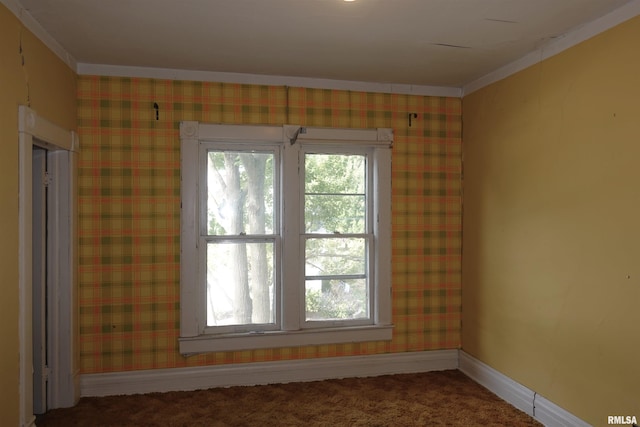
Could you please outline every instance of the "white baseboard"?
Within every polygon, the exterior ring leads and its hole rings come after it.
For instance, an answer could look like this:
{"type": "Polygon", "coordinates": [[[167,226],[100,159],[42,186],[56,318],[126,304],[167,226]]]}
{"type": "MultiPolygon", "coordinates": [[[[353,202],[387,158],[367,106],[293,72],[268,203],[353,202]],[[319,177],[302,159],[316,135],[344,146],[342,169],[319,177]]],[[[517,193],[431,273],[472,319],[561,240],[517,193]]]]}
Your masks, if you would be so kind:
{"type": "Polygon", "coordinates": [[[381,354],[377,355],[337,357],[284,361],[208,366],[188,368],[161,369],[82,375],[80,381],[81,397],[94,396],[123,395],[156,392],[181,391],[243,385],[253,385],[275,383],[300,382],[349,377],[361,377],[443,370],[458,368],[458,350],[431,351],[381,354]]]}
{"type": "Polygon", "coordinates": [[[276,383],[300,382],[352,377],[361,377],[458,369],[474,380],[494,393],[507,402],[550,427],[562,426],[589,427],[590,425],[531,390],[462,351],[454,350],[429,351],[325,358],[226,365],[219,365],[185,368],[163,369],[80,375],[81,397],[136,394],[143,393],[192,390],[219,387],[242,386],[276,383]]]}
{"type": "Polygon", "coordinates": [[[547,427],[591,427],[587,423],[538,394],[471,356],[463,351],[459,351],[459,370],[512,405],[533,417],[547,427]]]}
{"type": "Polygon", "coordinates": [[[491,391],[520,410],[534,417],[533,406],[535,392],[514,381],[508,377],[476,359],[463,351],[459,351],[459,370],[475,381],[491,391]]]}
{"type": "Polygon", "coordinates": [[[537,394],[535,401],[535,418],[546,426],[590,427],[592,426],[570,413],[543,397],[537,394]]]}

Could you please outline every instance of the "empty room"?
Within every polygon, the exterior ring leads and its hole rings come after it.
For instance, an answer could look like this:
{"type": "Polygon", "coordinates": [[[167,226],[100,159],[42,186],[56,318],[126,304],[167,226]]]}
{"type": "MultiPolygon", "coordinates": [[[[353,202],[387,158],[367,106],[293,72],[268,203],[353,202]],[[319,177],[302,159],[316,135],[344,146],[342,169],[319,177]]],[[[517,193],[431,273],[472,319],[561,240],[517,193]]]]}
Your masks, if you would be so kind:
{"type": "Polygon", "coordinates": [[[640,104],[640,0],[459,0],[297,0],[134,1],[0,0],[0,172],[2,297],[0,301],[0,425],[519,425],[572,426],[635,425],[640,417],[640,310],[640,220],[640,104]],[[264,398],[249,401],[250,390],[264,398]]]}

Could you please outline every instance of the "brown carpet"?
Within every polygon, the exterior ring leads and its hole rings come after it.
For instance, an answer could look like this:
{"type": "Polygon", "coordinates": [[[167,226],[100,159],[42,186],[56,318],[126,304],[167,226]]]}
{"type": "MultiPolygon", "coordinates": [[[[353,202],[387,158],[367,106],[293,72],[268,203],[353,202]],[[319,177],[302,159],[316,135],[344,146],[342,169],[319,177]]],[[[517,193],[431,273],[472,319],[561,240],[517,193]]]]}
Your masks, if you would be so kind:
{"type": "Polygon", "coordinates": [[[37,420],[37,427],[60,426],[310,426],[542,426],[537,421],[499,398],[458,371],[451,370],[428,373],[407,374],[246,387],[220,388],[187,392],[154,393],[142,395],[84,398],[73,408],[52,410],[37,420]]]}

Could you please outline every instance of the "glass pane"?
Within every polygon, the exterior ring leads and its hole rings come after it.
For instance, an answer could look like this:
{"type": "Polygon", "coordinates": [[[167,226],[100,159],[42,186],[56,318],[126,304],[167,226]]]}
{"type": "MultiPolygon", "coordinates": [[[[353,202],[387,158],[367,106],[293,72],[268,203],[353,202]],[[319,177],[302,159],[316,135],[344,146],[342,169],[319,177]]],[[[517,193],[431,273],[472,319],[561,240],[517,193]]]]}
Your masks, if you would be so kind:
{"type": "Polygon", "coordinates": [[[306,240],[305,251],[305,276],[326,276],[349,275],[357,274],[362,275],[366,274],[366,241],[362,238],[310,238],[306,240]]]}
{"type": "Polygon", "coordinates": [[[350,279],[346,280],[307,280],[305,283],[305,308],[307,321],[338,320],[360,319],[369,317],[369,306],[366,279],[350,279]]]}
{"type": "Polygon", "coordinates": [[[207,174],[207,227],[209,235],[239,235],[243,233],[250,235],[274,234],[274,155],[270,152],[246,152],[210,151],[208,155],[207,174]]]}
{"type": "Polygon", "coordinates": [[[305,232],[310,233],[365,233],[366,221],[366,156],[362,155],[326,154],[305,154],[305,232]]]}
{"type": "Polygon", "coordinates": [[[209,243],[207,249],[207,326],[238,325],[274,323],[274,246],[272,242],[258,243],[235,242],[233,243],[209,243]]]}
{"type": "Polygon", "coordinates": [[[366,233],[366,200],[364,195],[306,195],[305,200],[305,228],[307,233],[321,233],[325,234],[337,232],[344,234],[347,233],[366,233]]]}

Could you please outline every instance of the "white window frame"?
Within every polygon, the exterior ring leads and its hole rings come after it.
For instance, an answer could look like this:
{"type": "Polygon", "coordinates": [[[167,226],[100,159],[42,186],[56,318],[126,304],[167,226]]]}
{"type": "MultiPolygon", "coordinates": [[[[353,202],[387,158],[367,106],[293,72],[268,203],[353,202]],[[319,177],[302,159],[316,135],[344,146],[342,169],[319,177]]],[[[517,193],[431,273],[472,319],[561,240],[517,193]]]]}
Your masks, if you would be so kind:
{"type": "MultiPolygon", "coordinates": [[[[275,214],[273,220],[273,238],[270,234],[265,237],[244,236],[205,236],[198,232],[198,248],[204,248],[197,251],[199,272],[198,283],[206,283],[207,270],[207,241],[226,241],[230,240],[245,241],[273,241],[274,265],[279,265],[282,258],[281,217],[281,201],[280,188],[281,170],[280,149],[281,143],[275,144],[271,141],[256,140],[248,138],[241,142],[237,141],[229,142],[199,141],[199,182],[206,182],[207,176],[208,151],[252,151],[257,150],[262,153],[274,153],[274,198],[275,214]]],[[[204,320],[204,335],[211,334],[225,334],[250,331],[254,333],[259,333],[281,329],[281,307],[276,306],[274,324],[235,325],[221,326],[206,326],[207,313],[206,305],[199,304],[196,309],[200,310],[198,318],[204,320]]],[[[204,202],[199,204],[199,224],[200,230],[207,230],[207,208],[207,189],[206,185],[199,185],[199,200],[204,202]]],[[[281,293],[281,272],[278,268],[274,268],[274,294],[281,293]]],[[[206,286],[199,290],[201,301],[208,301],[206,286]]]]}
{"type": "MultiPolygon", "coordinates": [[[[376,167],[374,157],[375,149],[367,146],[350,144],[337,144],[332,141],[309,143],[303,140],[300,144],[298,168],[300,172],[298,179],[300,183],[300,209],[299,218],[305,219],[304,189],[304,182],[306,177],[305,154],[320,154],[357,155],[366,156],[366,194],[373,200],[372,204],[368,201],[366,205],[366,223],[364,232],[357,233],[359,238],[366,237],[367,242],[366,247],[368,252],[365,256],[367,261],[375,256],[374,210],[375,204],[375,196],[373,182],[373,172],[376,167]]],[[[375,262],[366,262],[366,272],[368,292],[374,298],[369,298],[368,305],[369,317],[360,319],[306,320],[305,305],[305,292],[300,292],[302,327],[306,329],[318,328],[358,326],[374,324],[375,304],[377,298],[375,290],[375,262]]],[[[333,234],[306,233],[304,221],[301,221],[299,234],[301,255],[304,251],[305,241],[312,238],[332,238],[333,234]]],[[[303,267],[300,284],[304,284],[306,280],[303,267]]],[[[349,235],[340,234],[336,237],[349,237],[349,235]]],[[[295,179],[294,170],[290,179],[295,179]]],[[[305,263],[301,262],[301,266],[305,263]]]]}
{"type": "Polygon", "coordinates": [[[220,351],[229,351],[355,342],[390,340],[392,336],[391,299],[391,148],[393,141],[393,129],[345,129],[304,127],[291,125],[275,126],[202,124],[198,122],[182,122],[180,126],[181,150],[181,278],[180,353],[187,354],[220,351]],[[373,161],[372,188],[369,193],[373,195],[373,257],[369,257],[374,292],[371,319],[366,325],[343,322],[304,322],[304,273],[303,262],[282,262],[280,267],[282,311],[276,313],[278,328],[274,330],[258,330],[246,332],[211,333],[212,328],[206,328],[206,273],[203,262],[206,245],[202,245],[200,233],[202,205],[202,158],[203,148],[212,142],[227,143],[254,142],[278,147],[281,164],[280,178],[276,179],[282,199],[278,207],[280,236],[276,248],[282,259],[300,259],[303,228],[301,211],[302,199],[299,166],[301,155],[307,147],[329,146],[341,147],[349,152],[369,151],[369,159],[373,161]]]}

